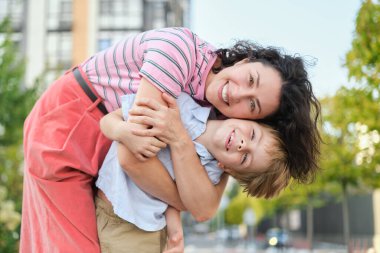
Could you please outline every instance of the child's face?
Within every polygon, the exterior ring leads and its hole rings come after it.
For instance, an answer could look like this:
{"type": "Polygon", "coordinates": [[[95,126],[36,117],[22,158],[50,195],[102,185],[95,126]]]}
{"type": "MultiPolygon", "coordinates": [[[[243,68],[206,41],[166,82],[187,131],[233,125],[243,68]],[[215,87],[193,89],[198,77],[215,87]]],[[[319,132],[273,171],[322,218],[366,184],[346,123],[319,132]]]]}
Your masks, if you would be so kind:
{"type": "Polygon", "coordinates": [[[273,144],[273,136],[268,129],[255,122],[247,120],[232,119],[228,119],[223,121],[222,125],[218,127],[212,139],[212,145],[210,145],[209,150],[218,161],[221,168],[228,172],[234,171],[239,173],[244,172],[265,172],[266,169],[271,158],[267,151],[273,144]]]}
{"type": "Polygon", "coordinates": [[[259,62],[247,62],[243,60],[230,67],[225,68],[217,74],[210,73],[207,79],[205,94],[208,101],[224,115],[230,118],[257,119],[261,119],[277,111],[279,105],[282,81],[279,72],[270,66],[266,66],[259,62]]]}

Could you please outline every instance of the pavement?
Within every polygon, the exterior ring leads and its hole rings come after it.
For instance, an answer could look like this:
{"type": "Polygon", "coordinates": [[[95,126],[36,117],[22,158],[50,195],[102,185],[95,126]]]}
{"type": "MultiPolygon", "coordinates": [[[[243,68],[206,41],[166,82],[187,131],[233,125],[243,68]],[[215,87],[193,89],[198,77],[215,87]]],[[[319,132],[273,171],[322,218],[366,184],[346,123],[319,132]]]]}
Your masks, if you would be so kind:
{"type": "MultiPolygon", "coordinates": [[[[241,239],[235,240],[221,239],[216,237],[215,234],[210,233],[208,234],[189,234],[185,236],[185,253],[259,253],[329,253],[346,253],[347,249],[343,245],[339,245],[324,243],[316,243],[312,252],[308,248],[308,244],[304,239],[300,238],[293,240],[292,247],[285,248],[265,247],[265,243],[261,239],[248,241],[241,239]]],[[[365,253],[363,252],[356,252],[359,253],[365,253]]]]}

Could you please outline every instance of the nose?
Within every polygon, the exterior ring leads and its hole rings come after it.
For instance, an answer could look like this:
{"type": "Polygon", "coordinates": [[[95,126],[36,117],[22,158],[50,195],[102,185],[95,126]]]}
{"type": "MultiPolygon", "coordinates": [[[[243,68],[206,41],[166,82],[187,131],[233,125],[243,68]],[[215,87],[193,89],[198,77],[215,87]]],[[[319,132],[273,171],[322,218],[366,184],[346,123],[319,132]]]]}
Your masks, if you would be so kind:
{"type": "Polygon", "coordinates": [[[255,90],[250,87],[247,87],[243,85],[236,85],[233,90],[231,90],[230,98],[230,102],[233,101],[233,103],[238,103],[243,100],[250,97],[255,96],[255,90]]]}
{"type": "Polygon", "coordinates": [[[247,144],[246,143],[246,142],[243,137],[238,144],[238,151],[241,151],[245,149],[247,144]]]}

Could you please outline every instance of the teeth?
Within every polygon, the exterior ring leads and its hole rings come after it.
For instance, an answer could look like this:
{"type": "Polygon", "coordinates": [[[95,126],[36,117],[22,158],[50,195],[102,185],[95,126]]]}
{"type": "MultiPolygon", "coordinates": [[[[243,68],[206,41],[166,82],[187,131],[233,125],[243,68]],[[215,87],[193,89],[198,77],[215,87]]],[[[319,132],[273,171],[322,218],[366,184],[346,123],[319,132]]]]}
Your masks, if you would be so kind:
{"type": "Polygon", "coordinates": [[[228,103],[229,102],[228,99],[228,93],[227,95],[228,89],[228,82],[223,88],[222,93],[222,97],[224,102],[228,103]]]}
{"type": "Polygon", "coordinates": [[[233,140],[235,135],[234,132],[235,134],[234,130],[233,133],[231,135],[230,140],[230,144],[233,140]]]}

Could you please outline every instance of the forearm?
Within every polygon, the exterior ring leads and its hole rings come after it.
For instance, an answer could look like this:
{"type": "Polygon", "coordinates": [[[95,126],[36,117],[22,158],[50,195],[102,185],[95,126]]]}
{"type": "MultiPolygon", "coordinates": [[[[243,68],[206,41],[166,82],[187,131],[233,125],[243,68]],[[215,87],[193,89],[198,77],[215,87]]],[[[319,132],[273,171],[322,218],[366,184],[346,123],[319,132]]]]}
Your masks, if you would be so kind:
{"type": "Polygon", "coordinates": [[[144,162],[138,161],[134,156],[126,147],[119,143],[118,148],[118,153],[120,164],[125,171],[132,180],[142,189],[146,192],[159,199],[180,210],[185,210],[185,208],[181,201],[176,185],[172,179],[167,171],[159,160],[155,157],[148,160],[144,162]]]}
{"type": "Polygon", "coordinates": [[[125,122],[123,118],[121,109],[112,112],[104,116],[100,121],[100,128],[103,134],[108,138],[115,141],[121,141],[121,140],[126,134],[130,134],[128,132],[129,127],[127,122],[125,122]]]}
{"type": "Polygon", "coordinates": [[[169,253],[174,252],[184,252],[184,241],[182,224],[180,216],[180,212],[174,208],[170,206],[166,209],[165,215],[167,226],[167,247],[165,251],[163,251],[169,253]]]}
{"type": "MultiPolygon", "coordinates": [[[[146,128],[146,126],[132,123],[124,121],[122,110],[118,109],[103,117],[100,123],[101,130],[108,138],[119,142],[118,149],[118,158],[121,166],[132,180],[142,189],[153,196],[181,210],[184,209],[174,182],[166,170],[157,158],[145,159],[145,162],[139,161],[136,157],[142,158],[138,148],[136,149],[137,146],[141,147],[141,143],[145,141],[143,138],[134,136],[131,132],[131,129],[136,128],[146,128]]],[[[161,94],[156,88],[151,85],[144,79],[142,79],[136,97],[150,97],[162,103],[161,94]]]]}
{"type": "Polygon", "coordinates": [[[180,211],[179,211],[171,206],[168,206],[167,211],[166,209],[165,215],[167,227],[168,237],[169,237],[175,234],[176,232],[181,231],[182,231],[182,224],[180,216],[180,211]]]}
{"type": "Polygon", "coordinates": [[[159,160],[156,158],[152,158],[146,162],[139,162],[136,158],[121,141],[128,141],[129,135],[129,128],[128,123],[123,120],[121,110],[117,110],[107,115],[101,120],[100,125],[102,132],[109,138],[116,141],[119,141],[118,150],[118,157],[121,165],[131,179],[142,189],[153,196],[183,211],[184,207],[181,201],[175,184],[170,176],[159,160]]]}
{"type": "Polygon", "coordinates": [[[208,176],[204,168],[201,164],[192,141],[187,134],[183,138],[170,146],[172,155],[173,164],[178,190],[181,198],[188,211],[194,216],[197,221],[204,221],[209,219],[214,216],[219,205],[221,197],[227,181],[227,176],[222,177],[221,182],[217,185],[213,185],[208,176]]]}

